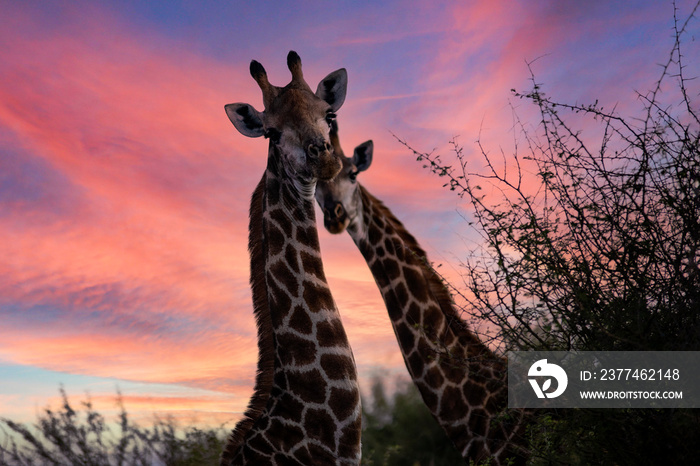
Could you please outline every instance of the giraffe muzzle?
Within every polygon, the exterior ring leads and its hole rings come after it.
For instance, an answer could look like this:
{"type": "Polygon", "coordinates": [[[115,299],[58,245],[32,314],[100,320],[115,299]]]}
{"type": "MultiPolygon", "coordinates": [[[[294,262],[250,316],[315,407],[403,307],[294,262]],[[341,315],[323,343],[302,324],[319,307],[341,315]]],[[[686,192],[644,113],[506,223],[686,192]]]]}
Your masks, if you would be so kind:
{"type": "Polygon", "coordinates": [[[331,234],[338,234],[343,232],[349,223],[349,219],[345,210],[340,202],[331,202],[326,203],[323,208],[324,218],[324,226],[331,234]]]}
{"type": "Polygon", "coordinates": [[[332,146],[328,142],[324,142],[319,144],[315,144],[313,143],[308,145],[307,150],[307,154],[311,157],[315,159],[320,159],[324,155],[329,155],[333,150],[332,146]]]}
{"type": "Polygon", "coordinates": [[[318,179],[323,180],[329,180],[333,178],[338,174],[342,167],[342,164],[339,158],[335,153],[332,146],[327,142],[319,143],[312,143],[307,146],[306,153],[310,163],[316,167],[316,174],[318,179]]]}

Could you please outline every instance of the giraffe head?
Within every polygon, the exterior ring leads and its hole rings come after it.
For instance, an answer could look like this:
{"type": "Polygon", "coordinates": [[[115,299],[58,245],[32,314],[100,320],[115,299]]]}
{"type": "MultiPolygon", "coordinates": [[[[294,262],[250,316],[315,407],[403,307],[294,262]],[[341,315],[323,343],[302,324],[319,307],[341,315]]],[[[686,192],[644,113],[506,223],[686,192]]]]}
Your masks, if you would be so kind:
{"type": "Polygon", "coordinates": [[[330,138],[335,153],[339,155],[342,165],[341,170],[337,176],[330,180],[319,181],[316,187],[316,198],[323,212],[325,229],[334,234],[342,233],[349,225],[359,220],[358,215],[361,211],[361,199],[357,179],[357,175],[371,166],[373,154],[373,141],[369,140],[357,146],[354,150],[352,158],[346,157],[340,147],[337,122],[333,121],[331,125],[330,138]]]}
{"type": "Polygon", "coordinates": [[[330,179],[337,174],[341,167],[340,158],[334,153],[329,137],[329,129],[337,111],[345,100],[347,84],[347,74],[345,69],[340,69],[331,73],[322,80],[314,93],[304,79],[300,59],[296,52],[290,51],[287,58],[287,63],[292,75],[292,81],[284,87],[278,87],[269,83],[265,69],[261,64],[254,60],[250,63],[250,73],[262,90],[264,107],[264,111],[260,112],[250,105],[243,103],[227,104],[225,108],[228,117],[239,132],[248,137],[264,137],[269,139],[271,148],[280,154],[285,171],[297,182],[308,185],[320,180],[330,179]]]}

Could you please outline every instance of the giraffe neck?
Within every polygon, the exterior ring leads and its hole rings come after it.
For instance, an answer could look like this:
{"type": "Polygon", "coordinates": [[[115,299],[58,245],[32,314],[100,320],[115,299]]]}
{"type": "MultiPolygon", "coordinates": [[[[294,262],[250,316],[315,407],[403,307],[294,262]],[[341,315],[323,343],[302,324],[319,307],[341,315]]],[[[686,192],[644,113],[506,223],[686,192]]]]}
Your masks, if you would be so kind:
{"type": "Polygon", "coordinates": [[[259,358],[255,392],[244,418],[235,428],[223,457],[222,464],[324,464],[359,465],[361,416],[359,390],[354,359],[341,321],[323,271],[313,201],[298,191],[285,175],[272,144],[267,169],[253,195],[250,214],[249,245],[251,256],[251,282],[259,340],[259,358]]]}
{"type": "Polygon", "coordinates": [[[492,464],[500,464],[501,459],[519,454],[513,450],[512,439],[519,431],[521,423],[508,424],[491,422],[507,406],[507,388],[505,376],[505,362],[486,347],[459,316],[443,283],[431,268],[427,266],[427,256],[415,239],[389,209],[360,185],[359,190],[361,213],[348,227],[349,233],[367,261],[387,307],[391,322],[409,373],[420,392],[426,405],[465,459],[479,460],[492,457],[492,464]]]}

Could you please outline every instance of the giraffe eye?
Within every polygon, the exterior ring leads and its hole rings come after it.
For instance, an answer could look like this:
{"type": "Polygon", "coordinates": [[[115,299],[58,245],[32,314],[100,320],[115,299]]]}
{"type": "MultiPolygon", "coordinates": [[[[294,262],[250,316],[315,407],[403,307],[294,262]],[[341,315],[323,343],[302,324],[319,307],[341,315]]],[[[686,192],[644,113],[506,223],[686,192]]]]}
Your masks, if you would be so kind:
{"type": "Polygon", "coordinates": [[[281,132],[274,128],[269,128],[264,132],[264,137],[269,139],[275,144],[279,143],[281,136],[281,132]]]}
{"type": "Polygon", "coordinates": [[[336,117],[336,114],[332,112],[327,112],[325,118],[326,121],[330,128],[336,117]]]}
{"type": "Polygon", "coordinates": [[[359,174],[359,170],[355,169],[348,174],[348,176],[351,182],[356,182],[357,175],[359,174]]]}

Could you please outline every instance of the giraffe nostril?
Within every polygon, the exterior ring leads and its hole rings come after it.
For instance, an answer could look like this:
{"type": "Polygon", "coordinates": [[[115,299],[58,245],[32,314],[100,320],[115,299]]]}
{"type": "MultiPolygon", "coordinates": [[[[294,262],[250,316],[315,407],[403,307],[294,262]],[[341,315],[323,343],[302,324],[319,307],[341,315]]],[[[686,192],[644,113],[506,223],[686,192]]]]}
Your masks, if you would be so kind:
{"type": "Polygon", "coordinates": [[[307,153],[310,157],[317,158],[321,157],[322,154],[328,152],[328,153],[332,152],[332,146],[326,142],[316,144],[312,143],[307,146],[307,153]]]}
{"type": "Polygon", "coordinates": [[[319,155],[319,151],[318,147],[313,144],[310,144],[307,149],[307,153],[311,156],[314,157],[318,157],[319,155]]]}
{"type": "Polygon", "coordinates": [[[336,216],[337,217],[341,217],[343,214],[344,210],[341,204],[339,203],[335,205],[334,212],[334,213],[336,216]]]}

